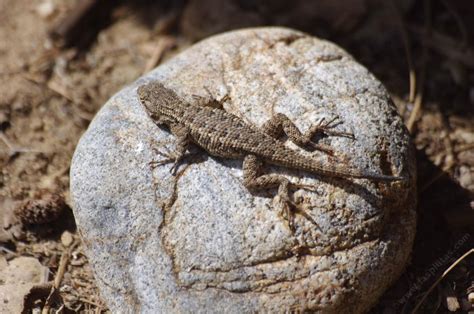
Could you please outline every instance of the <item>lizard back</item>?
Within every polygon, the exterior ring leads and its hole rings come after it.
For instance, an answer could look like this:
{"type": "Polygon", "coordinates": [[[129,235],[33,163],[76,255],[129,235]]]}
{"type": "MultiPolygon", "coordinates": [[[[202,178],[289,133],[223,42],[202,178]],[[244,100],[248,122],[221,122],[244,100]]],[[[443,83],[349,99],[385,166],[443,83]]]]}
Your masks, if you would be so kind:
{"type": "Polygon", "coordinates": [[[152,82],[142,86],[137,90],[141,101],[154,121],[158,124],[164,124],[170,126],[173,124],[184,126],[188,129],[191,141],[204,149],[212,155],[227,158],[240,158],[250,153],[258,155],[267,158],[270,154],[274,154],[276,148],[285,149],[283,143],[269,136],[253,126],[246,123],[238,117],[221,109],[204,106],[193,105],[185,101],[181,98],[172,90],[165,87],[160,82],[152,82]]]}
{"type": "Polygon", "coordinates": [[[302,154],[285,146],[283,142],[274,138],[255,127],[246,123],[240,118],[224,110],[205,106],[192,105],[181,98],[172,90],[155,81],[140,87],[138,93],[141,101],[147,109],[149,114],[157,124],[165,124],[169,126],[178,125],[187,129],[191,141],[207,151],[210,155],[227,158],[242,158],[250,154],[254,155],[269,163],[289,168],[305,170],[317,174],[335,177],[343,177],[366,178],[387,181],[401,180],[400,177],[381,175],[356,169],[336,163],[325,164],[314,158],[302,154]]]}

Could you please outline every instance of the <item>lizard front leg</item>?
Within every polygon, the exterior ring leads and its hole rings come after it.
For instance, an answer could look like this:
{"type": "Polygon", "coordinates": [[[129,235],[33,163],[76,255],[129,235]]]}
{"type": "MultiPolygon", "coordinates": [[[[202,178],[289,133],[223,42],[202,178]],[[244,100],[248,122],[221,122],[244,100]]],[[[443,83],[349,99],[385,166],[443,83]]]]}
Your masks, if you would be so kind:
{"type": "Polygon", "coordinates": [[[275,138],[279,138],[284,132],[289,138],[289,139],[297,145],[303,148],[310,148],[322,151],[330,155],[333,155],[333,150],[328,146],[316,143],[312,141],[312,138],[318,134],[324,134],[334,136],[341,136],[353,138],[352,133],[338,132],[331,129],[338,124],[333,124],[338,118],[334,118],[326,123],[323,117],[318,124],[313,126],[303,134],[300,131],[290,119],[286,115],[279,113],[275,115],[262,126],[262,131],[275,138]]]}
{"type": "Polygon", "coordinates": [[[190,133],[189,128],[183,125],[175,124],[170,124],[169,127],[172,134],[177,138],[176,143],[176,149],[172,154],[168,154],[167,158],[154,163],[156,165],[161,165],[173,162],[172,168],[171,166],[170,172],[175,175],[180,164],[187,150],[189,145],[191,142],[189,137],[190,133]]]}
{"type": "Polygon", "coordinates": [[[219,109],[224,110],[223,105],[226,101],[230,100],[230,95],[226,94],[221,98],[220,99],[214,98],[214,97],[210,90],[205,86],[204,87],[208,95],[208,97],[206,97],[198,95],[192,95],[195,101],[197,106],[216,108],[219,109]]]}
{"type": "Polygon", "coordinates": [[[299,208],[299,206],[290,199],[289,191],[290,185],[299,186],[293,184],[285,177],[281,175],[273,174],[260,175],[260,170],[263,164],[261,160],[255,155],[247,155],[244,159],[243,164],[244,186],[248,189],[258,190],[261,189],[266,189],[274,187],[278,187],[278,196],[283,204],[286,218],[288,221],[290,229],[294,231],[294,218],[291,209],[295,209],[295,212],[299,213],[319,228],[319,226],[310,215],[299,208]]]}

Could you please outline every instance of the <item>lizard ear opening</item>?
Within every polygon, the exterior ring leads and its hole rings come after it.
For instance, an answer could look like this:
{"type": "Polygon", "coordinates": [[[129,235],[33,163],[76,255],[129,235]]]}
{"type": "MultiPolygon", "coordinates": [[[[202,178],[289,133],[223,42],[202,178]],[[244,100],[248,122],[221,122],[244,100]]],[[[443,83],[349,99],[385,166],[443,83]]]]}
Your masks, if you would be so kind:
{"type": "Polygon", "coordinates": [[[149,107],[147,103],[143,103],[144,107],[145,105],[146,111],[148,115],[152,120],[156,122],[157,121],[159,120],[159,116],[154,112],[150,110],[149,111],[149,107]]]}

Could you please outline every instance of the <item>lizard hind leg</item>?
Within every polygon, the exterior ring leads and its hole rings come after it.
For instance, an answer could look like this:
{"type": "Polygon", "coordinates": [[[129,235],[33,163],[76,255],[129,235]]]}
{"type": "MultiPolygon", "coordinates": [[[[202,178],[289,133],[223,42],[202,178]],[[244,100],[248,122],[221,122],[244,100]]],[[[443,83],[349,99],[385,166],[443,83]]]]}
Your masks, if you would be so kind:
{"type": "Polygon", "coordinates": [[[294,215],[299,214],[305,218],[314,225],[321,231],[320,227],[317,223],[304,209],[300,207],[299,202],[297,203],[291,200],[289,194],[290,185],[293,186],[298,186],[291,183],[291,182],[287,180],[280,183],[278,190],[278,197],[279,197],[284,209],[285,219],[287,219],[289,224],[290,229],[294,231],[294,215]]]}
{"type": "Polygon", "coordinates": [[[243,165],[244,179],[244,186],[248,189],[255,190],[272,188],[273,187],[278,187],[278,192],[277,196],[279,201],[283,208],[284,218],[288,221],[289,227],[294,232],[294,214],[296,213],[300,214],[311,222],[320,230],[319,226],[312,217],[303,210],[294,202],[290,199],[290,187],[293,186],[297,187],[300,185],[294,185],[285,177],[281,175],[273,174],[260,175],[259,172],[263,164],[263,162],[254,155],[247,155],[244,159],[243,165]]]}
{"type": "Polygon", "coordinates": [[[279,138],[283,133],[287,135],[290,140],[297,145],[303,148],[308,148],[321,151],[332,156],[334,153],[332,149],[326,145],[315,143],[312,139],[318,134],[324,134],[330,136],[340,136],[352,138],[354,136],[350,133],[342,132],[331,130],[339,124],[338,118],[335,118],[326,122],[324,118],[304,133],[301,133],[294,123],[285,115],[281,113],[275,115],[262,126],[262,131],[275,138],[279,138]]]}
{"type": "Polygon", "coordinates": [[[319,134],[322,133],[331,136],[348,137],[346,138],[354,139],[354,137],[353,133],[337,131],[334,130],[335,127],[342,123],[342,121],[338,118],[340,117],[335,117],[332,119],[328,121],[323,117],[319,122],[311,127],[306,133],[307,133],[312,137],[319,133],[319,134]]]}

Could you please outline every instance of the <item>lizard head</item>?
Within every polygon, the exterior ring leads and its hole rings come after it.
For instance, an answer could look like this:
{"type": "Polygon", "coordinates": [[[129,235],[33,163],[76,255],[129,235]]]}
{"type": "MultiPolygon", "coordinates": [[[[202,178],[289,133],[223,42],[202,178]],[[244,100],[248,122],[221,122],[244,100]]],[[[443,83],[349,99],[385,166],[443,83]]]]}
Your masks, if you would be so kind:
{"type": "Polygon", "coordinates": [[[156,81],[155,81],[144,85],[139,86],[138,90],[137,91],[139,98],[140,101],[145,107],[149,113],[153,113],[155,105],[155,104],[160,97],[160,91],[165,87],[160,83],[156,81]]]}
{"type": "Polygon", "coordinates": [[[180,107],[179,104],[183,104],[183,100],[172,90],[166,87],[161,82],[153,81],[139,87],[137,91],[138,93],[139,99],[152,119],[156,121],[166,120],[167,121],[174,121],[179,114],[178,112],[180,107]]]}

